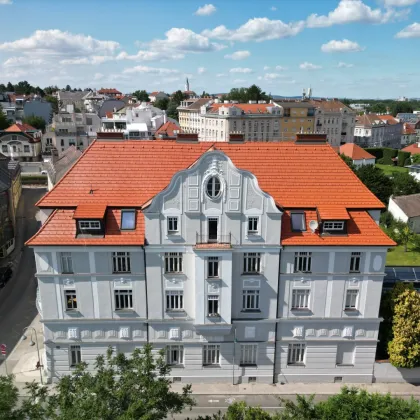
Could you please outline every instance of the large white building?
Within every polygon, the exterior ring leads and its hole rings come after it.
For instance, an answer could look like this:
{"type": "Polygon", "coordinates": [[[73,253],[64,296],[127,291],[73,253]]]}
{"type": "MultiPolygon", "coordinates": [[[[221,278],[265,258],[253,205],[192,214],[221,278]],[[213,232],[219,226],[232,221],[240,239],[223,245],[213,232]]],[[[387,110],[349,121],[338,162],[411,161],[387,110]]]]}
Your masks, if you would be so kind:
{"type": "Polygon", "coordinates": [[[335,382],[371,383],[380,321],[378,315],[387,249],[394,244],[377,225],[382,205],[355,176],[329,145],[313,140],[320,137],[300,135],[295,142],[271,143],[234,143],[153,141],[94,142],[70,171],[38,204],[46,221],[28,245],[34,249],[39,289],[37,304],[41,314],[45,337],[44,364],[48,377],[53,381],[72,371],[78,361],[86,361],[92,370],[96,355],[105,353],[108,346],[126,354],[147,343],[165,351],[174,381],[189,382],[335,382]]]}
{"type": "Polygon", "coordinates": [[[2,154],[15,160],[31,162],[35,162],[41,160],[41,145],[42,131],[24,123],[16,123],[5,129],[7,130],[0,131],[0,144],[1,148],[0,150],[2,154]]]}

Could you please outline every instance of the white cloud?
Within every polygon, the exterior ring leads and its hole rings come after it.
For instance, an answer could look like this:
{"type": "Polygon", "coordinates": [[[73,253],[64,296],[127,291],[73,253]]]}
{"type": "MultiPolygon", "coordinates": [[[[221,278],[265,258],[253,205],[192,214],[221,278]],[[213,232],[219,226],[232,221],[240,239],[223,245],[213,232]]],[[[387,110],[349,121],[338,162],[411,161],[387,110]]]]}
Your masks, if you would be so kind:
{"type": "Polygon", "coordinates": [[[193,14],[200,16],[207,16],[212,14],[216,12],[217,9],[216,8],[213,4],[206,4],[203,6],[198,8],[196,12],[193,14]]]}
{"type": "Polygon", "coordinates": [[[337,65],[337,68],[350,68],[354,67],[354,64],[347,63],[343,62],[339,62],[337,65]]]}
{"type": "Polygon", "coordinates": [[[317,65],[307,62],[303,62],[305,63],[300,64],[299,68],[303,70],[317,70],[322,68],[322,66],[317,65]]]}
{"type": "Polygon", "coordinates": [[[217,76],[215,77],[220,77],[218,78],[223,77],[224,77],[227,75],[223,73],[219,73],[215,75],[217,76]]]}
{"type": "Polygon", "coordinates": [[[390,7],[405,7],[413,5],[419,2],[420,0],[383,0],[384,5],[390,7]]]}
{"type": "Polygon", "coordinates": [[[327,43],[322,45],[321,47],[321,51],[325,53],[330,53],[351,52],[357,52],[362,51],[365,49],[362,47],[356,42],[351,41],[347,39],[342,39],[344,40],[332,40],[327,43]]]}
{"type": "Polygon", "coordinates": [[[270,69],[270,66],[264,66],[263,70],[267,71],[268,70],[270,69]]]}
{"type": "Polygon", "coordinates": [[[0,5],[9,5],[13,3],[11,0],[0,0],[0,5]]]}
{"type": "Polygon", "coordinates": [[[287,70],[287,68],[279,65],[278,64],[275,68],[276,70],[281,71],[287,70]]]}
{"type": "Polygon", "coordinates": [[[273,80],[278,79],[283,77],[285,76],[278,73],[267,73],[264,75],[264,79],[267,80],[273,80]]]}
{"type": "Polygon", "coordinates": [[[419,38],[420,36],[420,23],[416,22],[406,27],[395,35],[396,38],[419,38]]]}
{"type": "Polygon", "coordinates": [[[171,53],[175,52],[207,52],[220,50],[226,47],[226,46],[219,44],[210,42],[209,38],[204,35],[198,34],[188,29],[182,28],[172,28],[165,33],[167,39],[159,40],[153,40],[149,45],[149,49],[153,51],[170,51],[171,53]]]}
{"type": "Polygon", "coordinates": [[[244,83],[247,81],[244,79],[237,79],[233,80],[234,85],[235,84],[239,84],[244,83]]]}
{"type": "Polygon", "coordinates": [[[202,67],[200,67],[197,69],[197,73],[200,74],[202,74],[206,72],[206,68],[202,67]]]}
{"type": "Polygon", "coordinates": [[[65,59],[58,62],[63,65],[92,65],[101,64],[107,61],[111,61],[115,59],[115,57],[113,56],[94,56],[96,55],[89,57],[65,59]]]}
{"type": "Polygon", "coordinates": [[[277,7],[273,6],[269,9],[272,11],[276,11],[277,9],[277,7]]]}
{"type": "Polygon", "coordinates": [[[328,27],[334,25],[360,22],[361,23],[369,23],[378,24],[385,23],[391,20],[391,19],[401,17],[407,14],[407,11],[397,12],[389,8],[383,12],[380,8],[374,9],[363,3],[362,0],[341,0],[338,5],[333,11],[329,12],[327,16],[314,14],[310,15],[307,19],[306,23],[309,28],[322,27],[328,27]]]}
{"type": "Polygon", "coordinates": [[[118,60],[146,61],[162,61],[183,59],[185,56],[185,54],[174,52],[172,53],[168,51],[162,52],[155,51],[139,50],[136,54],[130,55],[124,51],[119,54],[116,58],[118,60]]]}
{"type": "Polygon", "coordinates": [[[227,59],[238,60],[242,60],[248,58],[251,54],[249,51],[245,50],[240,50],[242,51],[237,51],[231,54],[228,54],[223,57],[227,59]]]}
{"type": "Polygon", "coordinates": [[[7,68],[14,67],[24,67],[37,66],[41,65],[45,63],[44,60],[40,59],[31,59],[27,57],[12,57],[8,59],[3,63],[3,67],[7,68]]]}
{"type": "Polygon", "coordinates": [[[124,69],[123,72],[124,74],[137,73],[154,74],[158,75],[171,74],[175,74],[179,73],[179,71],[174,69],[161,68],[157,68],[145,66],[134,66],[136,67],[128,68],[124,69]]]}
{"type": "Polygon", "coordinates": [[[249,20],[244,24],[238,28],[233,30],[227,29],[223,24],[211,30],[204,30],[201,34],[207,37],[224,40],[244,42],[253,41],[259,42],[267,40],[279,39],[294,36],[303,30],[304,26],[304,21],[285,23],[280,20],[271,20],[267,18],[254,18],[249,20]]]}
{"type": "Polygon", "coordinates": [[[246,68],[239,67],[235,68],[232,68],[228,71],[231,73],[237,73],[248,74],[253,73],[253,70],[249,68],[246,68]]]}
{"type": "Polygon", "coordinates": [[[105,74],[99,73],[95,73],[95,74],[93,78],[95,81],[103,79],[104,75],[105,74]]]}

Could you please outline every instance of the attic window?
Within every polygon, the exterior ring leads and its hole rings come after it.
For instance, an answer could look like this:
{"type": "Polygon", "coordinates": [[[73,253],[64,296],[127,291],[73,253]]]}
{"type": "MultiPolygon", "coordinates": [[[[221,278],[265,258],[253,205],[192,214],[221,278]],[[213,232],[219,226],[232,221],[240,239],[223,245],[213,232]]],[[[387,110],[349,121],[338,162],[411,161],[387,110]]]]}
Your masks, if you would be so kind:
{"type": "Polygon", "coordinates": [[[333,222],[324,222],[323,225],[323,230],[343,230],[344,228],[344,221],[335,221],[333,222]]]}
{"type": "Polygon", "coordinates": [[[306,229],[305,213],[301,212],[299,213],[291,213],[291,217],[292,229],[294,231],[305,231],[306,229]]]}
{"type": "Polygon", "coordinates": [[[121,230],[131,230],[135,229],[135,225],[136,217],[135,210],[122,210],[121,217],[121,230]]]}
{"type": "Polygon", "coordinates": [[[82,230],[86,229],[93,230],[100,230],[101,228],[101,226],[100,221],[86,220],[82,220],[84,221],[79,221],[79,228],[82,230]]]}

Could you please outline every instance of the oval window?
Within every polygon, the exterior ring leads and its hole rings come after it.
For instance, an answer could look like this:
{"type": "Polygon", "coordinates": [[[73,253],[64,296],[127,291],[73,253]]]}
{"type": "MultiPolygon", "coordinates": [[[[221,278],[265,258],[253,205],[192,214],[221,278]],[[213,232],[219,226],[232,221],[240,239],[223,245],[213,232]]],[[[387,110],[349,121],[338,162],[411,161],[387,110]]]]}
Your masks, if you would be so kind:
{"type": "Polygon", "coordinates": [[[208,180],[207,187],[207,194],[210,198],[214,199],[218,197],[220,195],[221,189],[221,184],[219,179],[215,176],[213,176],[208,180]]]}

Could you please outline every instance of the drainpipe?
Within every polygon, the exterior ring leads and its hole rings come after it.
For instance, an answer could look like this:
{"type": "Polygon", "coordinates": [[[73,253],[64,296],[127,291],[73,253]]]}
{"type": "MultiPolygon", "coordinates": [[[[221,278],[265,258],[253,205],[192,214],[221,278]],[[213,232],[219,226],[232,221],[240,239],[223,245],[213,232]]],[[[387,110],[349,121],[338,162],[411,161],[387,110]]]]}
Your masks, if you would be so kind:
{"type": "Polygon", "coordinates": [[[146,247],[142,246],[144,259],[144,270],[145,286],[145,290],[146,310],[146,333],[147,343],[149,343],[149,332],[148,313],[148,292],[147,279],[146,260],[146,255],[145,248],[146,247]]]}
{"type": "MultiPolygon", "coordinates": [[[[276,369],[277,353],[278,349],[277,349],[278,327],[278,323],[276,320],[275,327],[275,334],[274,353],[273,374],[273,384],[277,383],[276,382],[276,369]]],[[[279,296],[280,282],[281,260],[281,255],[282,247],[280,247],[279,254],[279,258],[278,279],[278,285],[277,296],[276,315],[276,319],[280,318],[279,317],[279,296]]]]}

